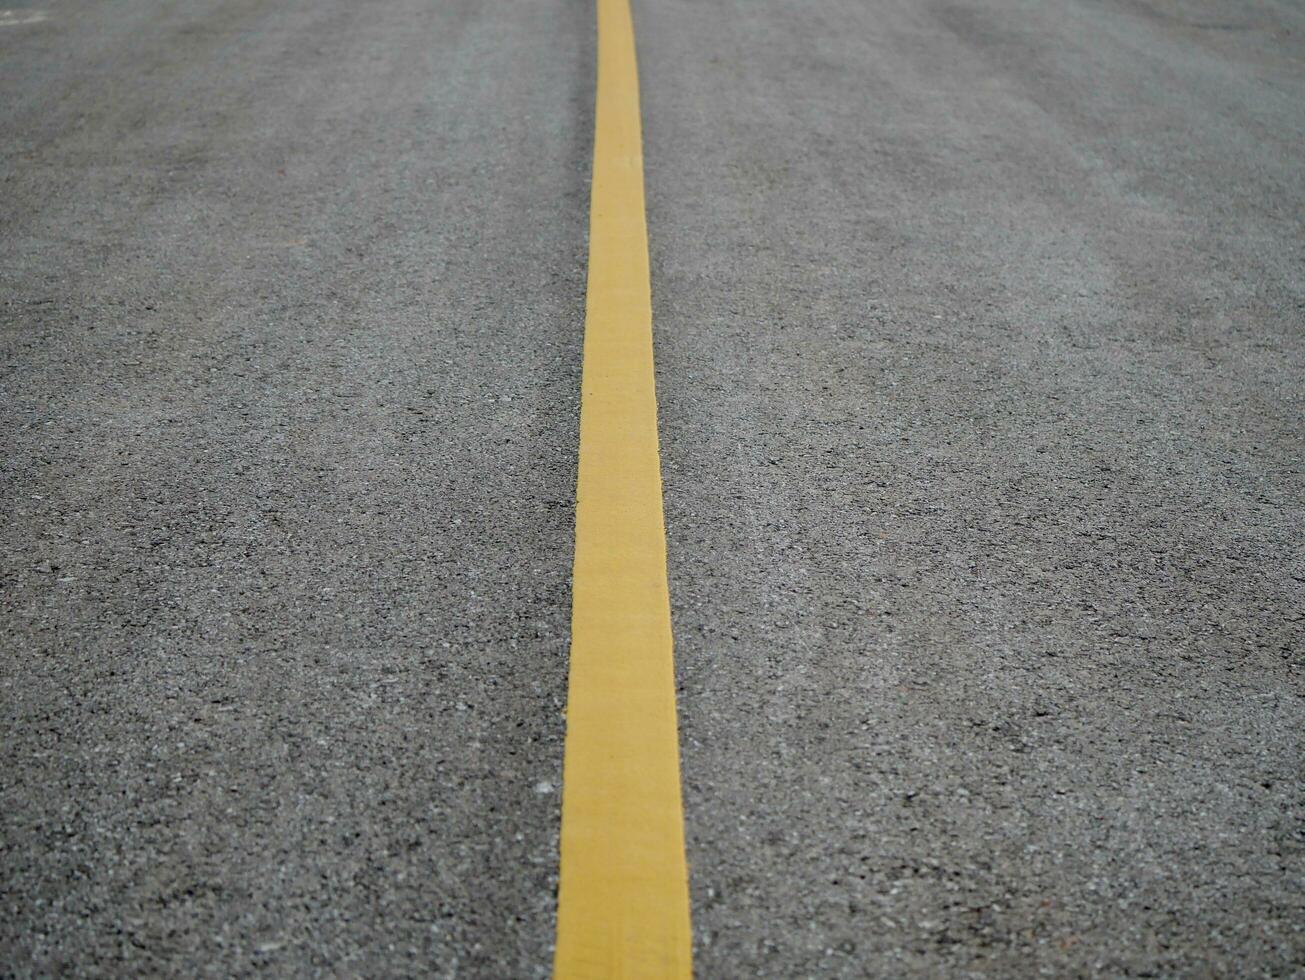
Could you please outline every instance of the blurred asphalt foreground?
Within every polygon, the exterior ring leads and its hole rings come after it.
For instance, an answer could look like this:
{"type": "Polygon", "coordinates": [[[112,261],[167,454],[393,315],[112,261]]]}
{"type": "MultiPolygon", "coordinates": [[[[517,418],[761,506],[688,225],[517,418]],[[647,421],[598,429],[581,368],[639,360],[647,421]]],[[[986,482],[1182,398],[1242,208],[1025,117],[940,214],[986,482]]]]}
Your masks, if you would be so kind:
{"type": "MultiPolygon", "coordinates": [[[[1305,963],[1305,5],[1287,0],[637,0],[656,342],[696,969],[701,977],[1304,976],[1305,963]]],[[[0,15],[0,575],[0,975],[546,977],[553,935],[594,72],[592,3],[402,0],[38,0],[0,15]]]]}

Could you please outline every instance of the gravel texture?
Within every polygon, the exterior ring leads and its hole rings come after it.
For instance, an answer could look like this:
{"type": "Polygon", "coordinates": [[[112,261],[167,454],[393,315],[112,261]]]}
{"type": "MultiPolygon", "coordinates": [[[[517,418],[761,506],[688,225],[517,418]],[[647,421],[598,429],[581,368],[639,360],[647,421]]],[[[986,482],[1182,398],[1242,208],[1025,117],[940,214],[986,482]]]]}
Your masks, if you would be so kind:
{"type": "Polygon", "coordinates": [[[639,4],[655,314],[698,969],[703,977],[1305,976],[1305,11],[1298,5],[1231,0],[911,0],[702,3],[639,4]]]}
{"type": "Polygon", "coordinates": [[[552,939],[592,100],[592,15],[583,5],[229,0],[82,2],[52,2],[45,22],[0,29],[0,457],[2,493],[0,627],[0,973],[106,975],[546,976],[552,939]]]}

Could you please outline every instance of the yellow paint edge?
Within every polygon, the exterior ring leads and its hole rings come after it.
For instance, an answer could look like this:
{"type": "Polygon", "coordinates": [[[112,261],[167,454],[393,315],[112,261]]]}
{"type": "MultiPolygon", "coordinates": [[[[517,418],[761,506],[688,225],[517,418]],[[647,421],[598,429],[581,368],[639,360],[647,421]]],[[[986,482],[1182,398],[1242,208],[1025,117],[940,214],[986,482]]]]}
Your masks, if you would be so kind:
{"type": "Polygon", "coordinates": [[[680,785],[674,675],[658,440],[638,83],[634,36],[628,0],[598,0],[598,70],[583,371],[569,687],[563,789],[560,880],[555,975],[560,980],[592,978],[686,978],[691,976],[690,913],[680,785]]]}

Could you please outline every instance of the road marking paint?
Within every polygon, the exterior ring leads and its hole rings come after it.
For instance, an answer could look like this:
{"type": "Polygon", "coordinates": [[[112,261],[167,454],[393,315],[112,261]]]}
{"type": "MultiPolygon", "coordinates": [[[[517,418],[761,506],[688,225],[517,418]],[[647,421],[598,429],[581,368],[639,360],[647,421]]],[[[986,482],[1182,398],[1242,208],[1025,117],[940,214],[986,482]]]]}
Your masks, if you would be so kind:
{"type": "Polygon", "coordinates": [[[628,0],[598,0],[598,70],[583,371],[569,687],[563,790],[560,881],[555,976],[561,980],[592,978],[684,978],[691,976],[690,920],[680,787],[672,643],[659,458],[638,84],[634,37],[628,0]]]}

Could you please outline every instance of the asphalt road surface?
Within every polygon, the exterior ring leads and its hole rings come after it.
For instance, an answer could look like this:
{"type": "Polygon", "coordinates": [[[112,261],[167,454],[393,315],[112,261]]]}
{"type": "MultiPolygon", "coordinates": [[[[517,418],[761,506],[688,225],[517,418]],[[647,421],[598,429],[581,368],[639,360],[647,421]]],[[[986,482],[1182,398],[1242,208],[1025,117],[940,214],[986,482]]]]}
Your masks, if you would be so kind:
{"type": "MultiPolygon", "coordinates": [[[[652,291],[695,965],[701,977],[1305,976],[1305,6],[1289,0],[633,0],[642,85],[652,291]]],[[[448,0],[38,0],[0,15],[0,975],[548,976],[553,942],[594,92],[592,3],[448,0]]]]}

